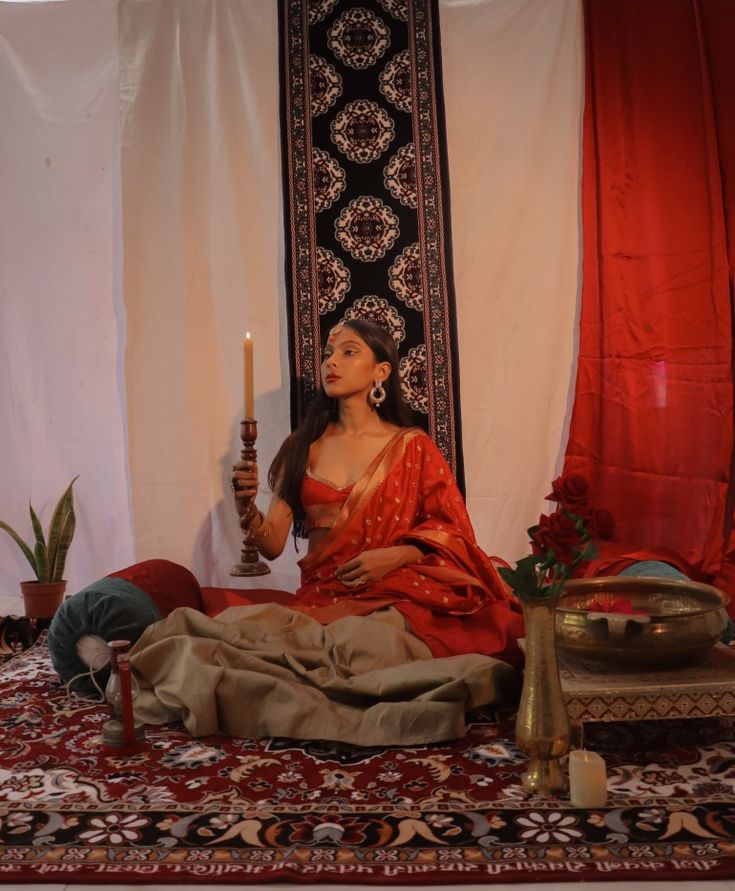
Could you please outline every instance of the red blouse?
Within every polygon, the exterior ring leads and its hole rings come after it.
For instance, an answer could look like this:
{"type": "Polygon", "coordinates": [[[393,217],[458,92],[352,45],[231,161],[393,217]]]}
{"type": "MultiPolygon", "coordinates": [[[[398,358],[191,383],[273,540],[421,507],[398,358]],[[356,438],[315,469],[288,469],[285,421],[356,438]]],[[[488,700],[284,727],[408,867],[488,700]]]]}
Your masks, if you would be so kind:
{"type": "Polygon", "coordinates": [[[307,533],[317,528],[331,528],[335,520],[351,491],[354,484],[343,487],[339,487],[332,483],[314,475],[308,468],[301,483],[301,500],[306,516],[306,529],[307,533]]]}

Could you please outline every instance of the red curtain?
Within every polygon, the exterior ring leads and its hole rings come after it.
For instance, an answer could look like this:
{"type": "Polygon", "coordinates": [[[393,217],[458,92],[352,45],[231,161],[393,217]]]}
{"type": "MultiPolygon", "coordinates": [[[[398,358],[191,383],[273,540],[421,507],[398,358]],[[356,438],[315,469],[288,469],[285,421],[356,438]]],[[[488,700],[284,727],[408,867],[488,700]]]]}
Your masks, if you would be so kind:
{"type": "Polygon", "coordinates": [[[594,486],[598,499],[615,513],[620,525],[618,551],[674,552],[695,577],[716,580],[735,594],[735,537],[731,536],[733,501],[733,241],[735,229],[735,7],[732,0],[585,0],[586,64],[583,165],[584,264],[578,373],[564,471],[582,471],[594,486]]]}

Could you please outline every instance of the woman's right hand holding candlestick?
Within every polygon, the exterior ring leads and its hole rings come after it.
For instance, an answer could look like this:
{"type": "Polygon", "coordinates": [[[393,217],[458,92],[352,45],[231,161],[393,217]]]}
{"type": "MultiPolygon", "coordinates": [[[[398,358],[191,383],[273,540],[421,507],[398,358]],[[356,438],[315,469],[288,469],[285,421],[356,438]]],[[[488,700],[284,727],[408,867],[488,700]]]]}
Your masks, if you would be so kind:
{"type": "Polygon", "coordinates": [[[240,460],[233,466],[232,481],[232,490],[235,496],[235,502],[240,521],[241,528],[257,538],[264,538],[268,533],[269,527],[263,514],[256,506],[255,501],[258,491],[258,467],[256,461],[240,460]]]}
{"type": "Polygon", "coordinates": [[[255,507],[255,501],[258,491],[258,467],[256,462],[240,460],[233,466],[232,481],[232,490],[235,496],[235,502],[238,515],[242,518],[249,515],[251,520],[260,514],[255,507]]]}
{"type": "Polygon", "coordinates": [[[276,495],[272,497],[267,517],[256,507],[255,500],[258,493],[259,480],[257,462],[250,460],[240,460],[233,467],[231,483],[241,527],[247,533],[260,552],[269,559],[274,559],[282,553],[292,522],[292,512],[286,503],[276,495]]]}

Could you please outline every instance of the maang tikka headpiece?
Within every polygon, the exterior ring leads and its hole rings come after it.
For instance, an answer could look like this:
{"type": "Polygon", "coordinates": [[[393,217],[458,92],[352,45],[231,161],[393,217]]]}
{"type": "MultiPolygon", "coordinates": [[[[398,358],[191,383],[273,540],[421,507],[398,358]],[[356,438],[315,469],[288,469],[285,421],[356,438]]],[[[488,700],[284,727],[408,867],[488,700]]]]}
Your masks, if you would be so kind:
{"type": "Polygon", "coordinates": [[[327,340],[328,343],[333,343],[337,336],[342,330],[345,324],[344,321],[341,321],[333,327],[330,330],[327,340]]]}

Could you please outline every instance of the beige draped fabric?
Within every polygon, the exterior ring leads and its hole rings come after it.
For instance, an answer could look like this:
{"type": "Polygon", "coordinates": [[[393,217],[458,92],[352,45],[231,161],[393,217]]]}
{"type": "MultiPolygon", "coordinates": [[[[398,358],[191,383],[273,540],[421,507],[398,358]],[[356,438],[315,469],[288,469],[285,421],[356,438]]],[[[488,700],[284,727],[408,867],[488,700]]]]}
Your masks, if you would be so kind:
{"type": "Polygon", "coordinates": [[[402,616],[393,610],[362,617],[348,616],[325,626],[307,616],[275,604],[229,608],[214,620],[190,609],[178,609],[166,619],[148,627],[131,652],[131,662],[144,687],[136,702],[136,716],[151,724],[181,720],[194,737],[222,733],[238,737],[276,737],[333,740],[364,746],[421,744],[463,737],[466,731],[466,711],[492,703],[508,703],[518,694],[519,676],[506,662],[475,654],[433,659],[427,646],[404,630],[402,616]]]}

